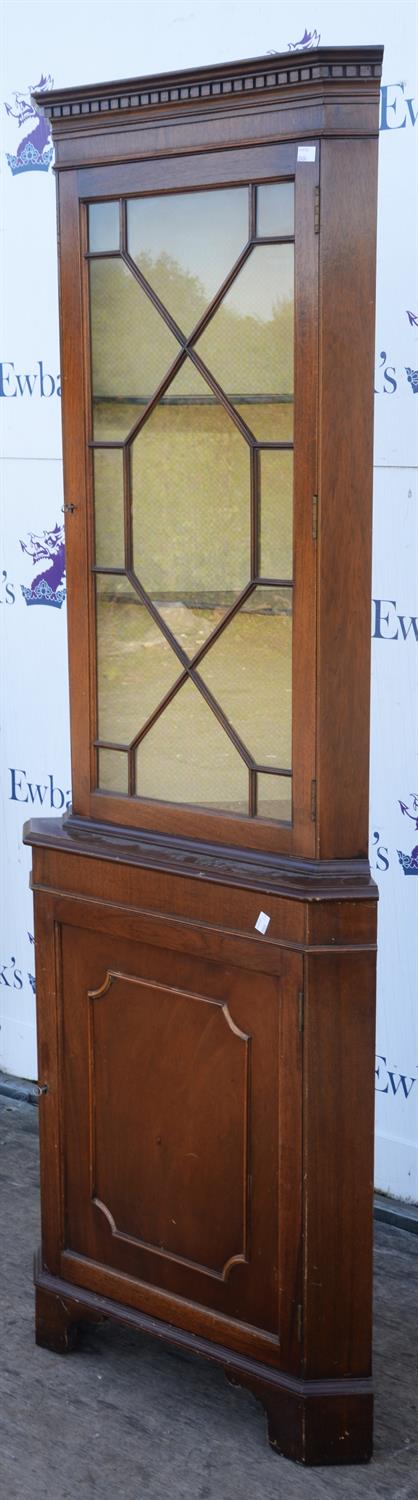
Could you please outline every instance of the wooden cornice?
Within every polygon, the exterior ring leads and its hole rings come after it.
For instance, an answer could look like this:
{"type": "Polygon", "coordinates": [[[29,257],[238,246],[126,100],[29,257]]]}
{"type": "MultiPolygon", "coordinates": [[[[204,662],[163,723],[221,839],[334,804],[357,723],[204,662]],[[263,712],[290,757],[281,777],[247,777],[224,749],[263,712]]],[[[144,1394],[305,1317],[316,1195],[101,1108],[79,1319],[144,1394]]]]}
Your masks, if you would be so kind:
{"type": "Polygon", "coordinates": [[[255,97],[260,102],[274,96],[277,101],[285,97],[296,103],[301,102],[307,90],[334,91],[343,99],[359,89],[362,98],[376,96],[382,71],[383,46],[329,48],[264,56],[256,58],[121,81],[54,90],[50,92],[34,92],[33,97],[38,111],[50,119],[53,132],[56,125],[61,136],[66,125],[71,131],[73,122],[88,124],[94,129],[104,116],[134,113],[137,117],[148,111],[164,112],[173,107],[230,104],[234,98],[254,104],[255,97]]]}

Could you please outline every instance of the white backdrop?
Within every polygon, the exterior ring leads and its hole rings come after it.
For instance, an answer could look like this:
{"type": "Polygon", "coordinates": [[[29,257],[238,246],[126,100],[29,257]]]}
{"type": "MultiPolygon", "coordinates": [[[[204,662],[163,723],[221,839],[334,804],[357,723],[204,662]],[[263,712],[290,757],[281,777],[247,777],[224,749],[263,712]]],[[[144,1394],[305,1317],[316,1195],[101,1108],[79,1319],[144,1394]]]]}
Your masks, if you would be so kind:
{"type": "Polygon", "coordinates": [[[418,381],[417,186],[418,107],[416,10],[414,4],[332,3],[231,3],[207,0],[128,3],[124,0],[4,4],[3,6],[0,155],[2,303],[0,338],[0,386],[2,553],[0,562],[1,694],[1,764],[0,1068],[25,1077],[36,1077],[34,959],[28,854],[21,844],[22,823],[30,814],[59,814],[69,801],[69,749],[60,423],[60,403],[54,184],[50,148],[29,105],[29,90],[44,80],[58,87],[287,50],[290,45],[385,43],[381,105],[375,430],[375,513],[372,628],[373,644],[370,861],[380,889],[376,1095],[376,1186],[405,1199],[418,1200],[418,1046],[417,1023],[418,935],[418,575],[417,452],[418,381]]]}

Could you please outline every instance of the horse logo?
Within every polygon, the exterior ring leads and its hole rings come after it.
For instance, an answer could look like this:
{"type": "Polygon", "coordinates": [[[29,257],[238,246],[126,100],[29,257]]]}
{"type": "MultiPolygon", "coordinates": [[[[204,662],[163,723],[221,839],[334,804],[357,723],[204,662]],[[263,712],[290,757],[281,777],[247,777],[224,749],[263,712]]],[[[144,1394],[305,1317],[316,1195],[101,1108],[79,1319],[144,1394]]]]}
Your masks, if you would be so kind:
{"type": "Polygon", "coordinates": [[[295,43],[288,43],[288,50],[292,51],[301,50],[310,50],[315,49],[319,46],[321,38],[321,34],[314,30],[310,32],[306,28],[303,37],[295,43]]]}
{"type": "Polygon", "coordinates": [[[43,604],[60,609],[66,596],[66,589],[63,583],[65,572],[65,553],[64,528],[58,522],[54,528],[39,535],[30,532],[27,542],[20,540],[21,550],[30,556],[34,566],[41,562],[45,563],[42,570],[36,574],[30,586],[21,585],[22,594],[28,606],[43,604]]]}
{"type": "Polygon", "coordinates": [[[33,91],[45,92],[52,87],[53,81],[50,75],[42,75],[38,83],[29,87],[26,93],[14,92],[12,104],[5,102],[5,109],[8,116],[16,121],[20,129],[30,122],[30,128],[19,142],[15,155],[6,152],[7,161],[13,176],[32,171],[48,171],[53,157],[49,122],[45,117],[41,116],[31,98],[33,91]]]}

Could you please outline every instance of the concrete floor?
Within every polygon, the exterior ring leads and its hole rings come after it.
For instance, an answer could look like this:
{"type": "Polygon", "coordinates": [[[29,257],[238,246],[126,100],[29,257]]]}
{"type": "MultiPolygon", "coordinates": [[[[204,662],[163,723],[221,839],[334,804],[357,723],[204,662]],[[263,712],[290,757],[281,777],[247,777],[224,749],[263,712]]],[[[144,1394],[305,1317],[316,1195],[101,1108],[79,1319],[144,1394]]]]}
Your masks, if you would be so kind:
{"type": "Polygon", "coordinates": [[[418,1324],[418,1236],[376,1224],[375,1376],[376,1401],[375,1456],[370,1466],[342,1469],[302,1469],[275,1455],[266,1443],[264,1412],[251,1395],[229,1386],[220,1371],[170,1351],[145,1338],[108,1323],[86,1333],[77,1352],[63,1358],[35,1347],[33,1330],[32,1253],[39,1240],[37,1133],[36,1108],[0,1098],[0,1247],[3,1278],[0,1377],[0,1500],[176,1500],[328,1500],[378,1500],[418,1500],[417,1336],[418,1324]]]}

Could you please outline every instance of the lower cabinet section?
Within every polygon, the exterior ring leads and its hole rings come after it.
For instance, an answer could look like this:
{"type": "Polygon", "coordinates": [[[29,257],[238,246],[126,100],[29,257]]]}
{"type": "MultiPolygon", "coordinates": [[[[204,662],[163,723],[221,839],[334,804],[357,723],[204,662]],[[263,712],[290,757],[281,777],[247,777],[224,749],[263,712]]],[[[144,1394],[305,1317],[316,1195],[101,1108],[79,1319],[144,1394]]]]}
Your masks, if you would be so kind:
{"type": "MultiPolygon", "coordinates": [[[[371,1154],[361,1129],[370,1133],[372,1086],[354,1109],[349,1087],[354,1052],[363,1051],[357,1068],[364,1084],[373,1048],[373,945],[363,943],[353,953],[321,947],[313,956],[293,935],[296,921],[306,930],[304,905],[216,886],[162,878],[160,893],[146,870],[136,869],[119,902],[109,890],[109,869],[78,857],[44,856],[41,881],[36,849],[34,875],[36,918],[39,1075],[48,1090],[40,1102],[42,1197],[42,1249],[36,1265],[37,1341],[62,1352],[70,1347],[80,1321],[113,1317],[221,1363],[231,1379],[254,1390],[267,1410],[270,1441],[283,1453],[307,1463],[360,1462],[371,1455],[370,1318],[371,1238],[371,1154]],[[262,938],[254,926],[261,904],[271,908],[271,933],[262,938]]],[[[338,929],[334,902],[332,942],[338,929]]],[[[356,919],[364,933],[364,913],[356,919]]]]}

